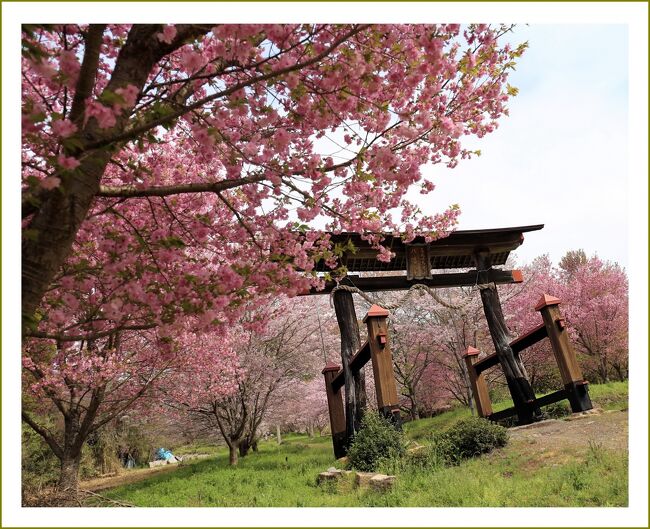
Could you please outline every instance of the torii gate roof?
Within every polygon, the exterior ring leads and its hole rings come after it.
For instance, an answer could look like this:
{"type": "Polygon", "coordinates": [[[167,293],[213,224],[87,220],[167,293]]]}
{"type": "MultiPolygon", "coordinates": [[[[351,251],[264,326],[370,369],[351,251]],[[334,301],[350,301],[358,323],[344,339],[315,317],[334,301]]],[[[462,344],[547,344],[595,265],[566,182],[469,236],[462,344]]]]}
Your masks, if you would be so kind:
{"type": "MultiPolygon", "coordinates": [[[[426,243],[423,237],[415,238],[409,245],[427,245],[432,269],[444,269],[467,268],[475,266],[474,254],[479,251],[489,251],[492,266],[505,264],[509,254],[523,243],[524,233],[543,229],[544,224],[492,229],[454,231],[447,237],[426,243]]],[[[377,250],[373,249],[368,242],[363,240],[359,234],[344,232],[331,235],[331,240],[335,243],[345,244],[349,239],[357,249],[356,253],[346,252],[340,260],[340,264],[346,266],[349,272],[380,271],[395,271],[406,270],[406,245],[399,236],[387,235],[382,243],[397,255],[389,262],[377,261],[377,250]]],[[[328,271],[322,261],[316,265],[316,271],[328,271]]]]}

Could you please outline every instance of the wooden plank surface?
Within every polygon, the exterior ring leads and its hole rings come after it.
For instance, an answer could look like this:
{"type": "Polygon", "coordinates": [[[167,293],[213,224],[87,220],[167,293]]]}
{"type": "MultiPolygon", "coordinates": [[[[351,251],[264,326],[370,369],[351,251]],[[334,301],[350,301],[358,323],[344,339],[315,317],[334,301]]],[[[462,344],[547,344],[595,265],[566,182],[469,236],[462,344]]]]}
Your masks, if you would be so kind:
{"type": "MultiPolygon", "coordinates": [[[[351,242],[355,248],[355,252],[348,251],[342,256],[340,263],[347,266],[349,271],[369,271],[406,270],[406,244],[426,244],[433,268],[466,268],[474,265],[473,254],[480,249],[488,250],[493,256],[492,265],[501,265],[505,263],[510,252],[523,244],[524,233],[542,229],[544,224],[525,226],[478,230],[458,230],[446,236],[427,243],[423,237],[417,237],[408,243],[404,242],[400,236],[385,234],[382,243],[395,254],[395,258],[385,264],[376,259],[378,253],[360,234],[347,232],[330,234],[330,241],[343,245],[351,242]]],[[[315,264],[316,271],[326,271],[327,267],[322,260],[315,264]]]]}
{"type": "Polygon", "coordinates": [[[332,381],[336,372],[332,370],[324,370],[323,373],[325,382],[327,399],[334,453],[336,458],[342,457],[346,454],[347,441],[345,413],[342,395],[340,389],[336,390],[332,386],[332,381]]]}
{"type": "Polygon", "coordinates": [[[536,399],[537,402],[540,407],[548,405],[568,398],[567,390],[562,389],[536,399]]]}
{"type": "MultiPolygon", "coordinates": [[[[517,355],[522,351],[534,344],[547,337],[547,330],[545,324],[542,323],[525,334],[510,342],[510,346],[513,352],[517,355]]],[[[477,374],[499,364],[498,354],[494,353],[483,358],[474,364],[477,374]]]]}
{"type": "Polygon", "coordinates": [[[494,413],[488,417],[489,420],[495,422],[517,415],[517,411],[515,407],[511,407],[501,411],[494,413]]]}
{"type": "MultiPolygon", "coordinates": [[[[365,364],[370,360],[370,349],[367,339],[359,350],[350,360],[350,369],[353,375],[366,365],[365,364]]],[[[336,391],[344,385],[344,377],[343,370],[340,370],[332,381],[333,389],[336,391]]]]}
{"type": "Polygon", "coordinates": [[[541,324],[527,332],[511,342],[510,341],[510,346],[515,354],[533,345],[548,336],[546,325],[542,322],[541,324]]]}

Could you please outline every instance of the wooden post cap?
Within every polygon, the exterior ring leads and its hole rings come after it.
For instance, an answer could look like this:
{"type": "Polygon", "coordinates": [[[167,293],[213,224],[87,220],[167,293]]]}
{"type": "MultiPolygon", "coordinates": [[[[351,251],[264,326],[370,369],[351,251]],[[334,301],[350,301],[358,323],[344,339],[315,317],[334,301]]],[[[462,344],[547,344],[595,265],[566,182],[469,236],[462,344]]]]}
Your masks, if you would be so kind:
{"type": "Polygon", "coordinates": [[[338,371],[340,370],[340,366],[331,362],[328,362],[325,366],[322,371],[322,374],[333,371],[338,371]]]}
{"type": "Polygon", "coordinates": [[[547,294],[544,294],[540,299],[535,307],[535,310],[538,311],[547,306],[558,305],[562,301],[558,298],[554,297],[547,294]]]}
{"type": "Polygon", "coordinates": [[[369,317],[389,317],[389,311],[379,306],[380,305],[373,304],[364,318],[362,323],[365,323],[369,317]]]}
{"type": "Polygon", "coordinates": [[[464,357],[471,356],[475,356],[479,354],[480,352],[479,350],[471,346],[469,346],[466,350],[464,354],[464,357]]]}
{"type": "Polygon", "coordinates": [[[523,274],[521,270],[512,270],[512,276],[513,280],[515,283],[519,283],[523,282],[523,274]]]}

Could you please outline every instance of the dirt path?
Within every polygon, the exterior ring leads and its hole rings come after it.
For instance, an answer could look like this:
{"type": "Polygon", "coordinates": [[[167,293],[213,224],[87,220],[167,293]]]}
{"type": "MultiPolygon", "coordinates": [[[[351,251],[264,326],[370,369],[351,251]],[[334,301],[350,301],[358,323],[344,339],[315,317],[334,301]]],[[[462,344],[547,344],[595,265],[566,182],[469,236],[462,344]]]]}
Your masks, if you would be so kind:
{"type": "MultiPolygon", "coordinates": [[[[179,464],[170,464],[162,466],[148,468],[124,470],[117,475],[90,479],[80,482],[79,489],[96,492],[120,486],[137,482],[148,478],[154,475],[164,474],[175,471],[179,468],[179,464]]],[[[192,462],[211,456],[207,455],[199,455],[189,458],[192,462]]]]}
{"type": "Polygon", "coordinates": [[[621,452],[628,450],[628,411],[609,411],[595,410],[584,414],[577,415],[561,420],[548,420],[530,425],[510,429],[510,445],[515,448],[531,456],[531,465],[536,466],[542,465],[546,462],[556,465],[569,460],[579,454],[583,454],[596,446],[621,452]]]}

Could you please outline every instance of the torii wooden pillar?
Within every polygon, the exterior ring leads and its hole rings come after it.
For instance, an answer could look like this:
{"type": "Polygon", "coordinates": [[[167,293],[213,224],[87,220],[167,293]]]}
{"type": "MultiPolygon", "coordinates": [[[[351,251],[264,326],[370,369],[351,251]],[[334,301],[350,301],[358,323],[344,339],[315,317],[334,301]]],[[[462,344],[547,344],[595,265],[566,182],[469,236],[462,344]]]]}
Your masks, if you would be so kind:
{"type": "Polygon", "coordinates": [[[353,376],[358,373],[369,360],[372,362],[378,408],[381,414],[390,420],[397,428],[401,428],[401,418],[397,390],[394,376],[392,358],[388,334],[387,319],[389,312],[381,307],[373,304],[363,321],[367,325],[368,333],[368,339],[348,360],[347,370],[329,362],[322,371],[326,388],[330,421],[334,451],[337,458],[345,454],[355,430],[348,414],[350,410],[354,410],[353,405],[344,407],[341,392],[342,387],[349,387],[353,376]]]}
{"type": "Polygon", "coordinates": [[[366,399],[365,376],[363,370],[353,373],[350,368],[350,361],[352,357],[359,349],[361,344],[359,327],[354,305],[352,293],[345,290],[336,290],[333,295],[333,302],[341,338],[341,358],[343,369],[345,373],[345,412],[347,431],[352,432],[358,431],[363,413],[366,407],[366,399]]]}
{"type": "MultiPolygon", "coordinates": [[[[588,391],[588,382],[583,380],[582,373],[566,329],[565,319],[562,317],[558,307],[560,299],[544,294],[534,309],[541,313],[544,322],[509,343],[510,348],[516,356],[541,340],[549,338],[564,386],[564,388],[535,399],[535,403],[530,408],[542,407],[565,399],[569,400],[573,413],[590,410],[592,406],[588,391]]],[[[517,406],[493,413],[488,390],[483,371],[500,363],[500,357],[496,352],[478,361],[479,350],[469,346],[464,356],[472,387],[473,395],[479,415],[494,421],[502,420],[519,414],[517,406]]]]}
{"type": "Polygon", "coordinates": [[[480,289],[480,293],[489,330],[495,347],[495,351],[504,372],[509,390],[517,413],[519,424],[527,424],[543,419],[542,413],[535,400],[535,395],[529,381],[523,364],[515,354],[510,346],[511,337],[507,328],[495,283],[489,282],[489,272],[492,266],[489,251],[477,251],[475,255],[477,270],[477,283],[480,289]]]}
{"type": "Polygon", "coordinates": [[[477,373],[473,365],[478,361],[479,349],[469,346],[463,356],[465,360],[468,374],[472,390],[472,395],[476,406],[478,417],[489,417],[493,412],[486,379],[484,373],[477,373]]]}
{"type": "Polygon", "coordinates": [[[551,344],[569,402],[574,413],[588,410],[593,408],[588,391],[588,384],[584,379],[566,329],[565,318],[561,316],[558,306],[562,301],[558,298],[544,294],[534,309],[540,312],[551,344]]]}
{"type": "Polygon", "coordinates": [[[346,424],[344,407],[340,388],[336,389],[333,388],[332,381],[340,370],[340,366],[332,363],[327,363],[322,372],[324,376],[327,398],[332,439],[335,457],[338,459],[345,456],[347,448],[346,424]]]}
{"type": "Polygon", "coordinates": [[[389,311],[377,305],[373,305],[362,322],[367,323],[368,336],[378,408],[381,414],[392,421],[397,427],[401,429],[401,417],[399,409],[399,402],[394,374],[392,356],[389,341],[387,319],[389,311]]]}

